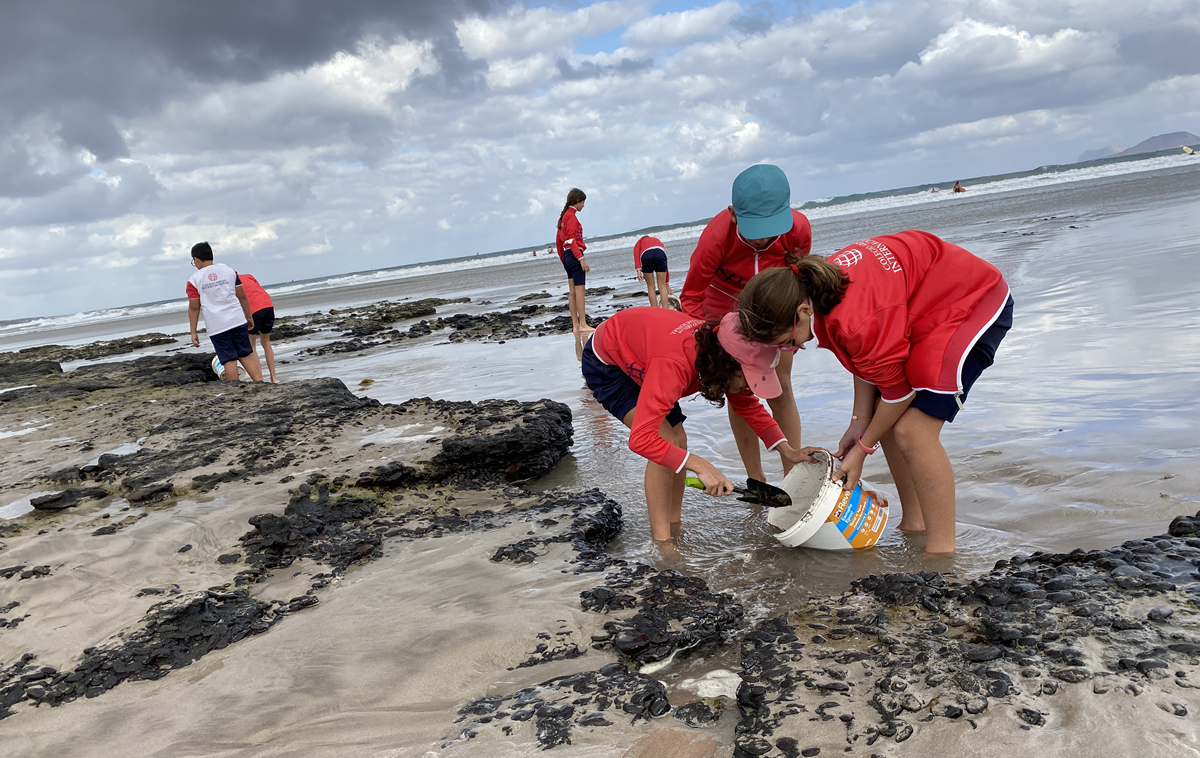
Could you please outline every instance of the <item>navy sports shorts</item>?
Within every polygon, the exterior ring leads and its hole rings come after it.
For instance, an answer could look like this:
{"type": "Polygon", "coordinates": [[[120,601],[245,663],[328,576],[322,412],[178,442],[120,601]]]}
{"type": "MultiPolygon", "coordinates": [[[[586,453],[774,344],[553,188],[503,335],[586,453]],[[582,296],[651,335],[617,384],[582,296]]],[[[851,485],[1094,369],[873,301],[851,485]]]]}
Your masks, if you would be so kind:
{"type": "MultiPolygon", "coordinates": [[[[627,414],[636,408],[641,387],[618,367],[603,363],[596,355],[592,347],[592,339],[590,336],[582,353],[582,372],[586,382],[594,397],[608,412],[622,422],[627,414]]],[[[682,423],[686,418],[677,401],[665,419],[673,428],[682,423]]]]}
{"type": "Polygon", "coordinates": [[[245,323],[224,332],[214,335],[210,335],[210,340],[221,363],[226,364],[248,356],[253,352],[250,344],[248,327],[245,323]]]}
{"type": "Polygon", "coordinates": [[[910,406],[933,417],[949,422],[953,421],[961,407],[960,401],[965,402],[970,389],[984,370],[993,364],[997,347],[1011,327],[1014,302],[1010,296],[1003,310],[991,327],[983,333],[969,352],[963,364],[961,378],[962,393],[958,395],[932,392],[925,390],[918,390],[910,406]]]}
{"type": "Polygon", "coordinates": [[[254,323],[254,328],[249,330],[249,334],[255,335],[262,334],[268,334],[272,331],[275,319],[275,315],[273,307],[268,307],[254,312],[252,316],[254,323]]]}
{"type": "Polygon", "coordinates": [[[567,277],[572,281],[574,286],[585,286],[586,274],[580,265],[578,260],[569,248],[564,250],[562,258],[562,263],[567,273],[567,277]]]}
{"type": "Polygon", "coordinates": [[[651,273],[660,272],[665,273],[668,271],[667,258],[665,251],[661,248],[651,248],[641,254],[642,273],[651,273]]]}

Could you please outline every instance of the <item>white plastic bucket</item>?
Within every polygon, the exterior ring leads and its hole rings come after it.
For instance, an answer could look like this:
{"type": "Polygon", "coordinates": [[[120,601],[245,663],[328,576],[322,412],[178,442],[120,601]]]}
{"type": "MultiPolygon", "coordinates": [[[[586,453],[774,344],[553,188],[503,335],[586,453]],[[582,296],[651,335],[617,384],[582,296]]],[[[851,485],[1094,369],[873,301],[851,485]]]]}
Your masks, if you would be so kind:
{"type": "Polygon", "coordinates": [[[797,464],[783,480],[781,487],[791,498],[793,506],[768,509],[768,522],[779,531],[774,537],[788,547],[805,547],[826,550],[862,550],[874,546],[881,537],[887,522],[888,504],[887,499],[860,481],[853,491],[845,491],[839,482],[830,481],[835,466],[832,456],[823,450],[814,453],[817,462],[797,464]]]}
{"type": "MultiPolygon", "coordinates": [[[[211,362],[212,369],[220,380],[225,380],[225,367],[221,362],[218,356],[214,356],[211,362]]],[[[235,361],[233,368],[236,373],[238,370],[238,366],[235,361]]],[[[240,374],[238,378],[240,379],[240,374]]]]}

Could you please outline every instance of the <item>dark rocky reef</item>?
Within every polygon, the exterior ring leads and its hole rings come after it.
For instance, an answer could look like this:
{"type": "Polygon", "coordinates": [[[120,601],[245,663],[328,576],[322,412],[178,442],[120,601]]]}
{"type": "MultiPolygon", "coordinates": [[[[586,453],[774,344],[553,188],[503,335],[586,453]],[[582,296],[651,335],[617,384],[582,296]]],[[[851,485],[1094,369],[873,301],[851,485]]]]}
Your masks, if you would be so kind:
{"type": "Polygon", "coordinates": [[[547,399],[531,402],[486,400],[476,403],[468,401],[436,401],[421,397],[394,407],[395,412],[420,414],[453,426],[454,431],[440,440],[441,448],[420,472],[404,464],[390,464],[362,474],[358,486],[392,488],[411,482],[434,482],[443,486],[496,481],[519,482],[540,477],[550,472],[573,443],[572,414],[566,405],[547,399]]]}
{"type": "MultiPolygon", "coordinates": [[[[22,402],[43,403],[66,399],[81,399],[94,392],[135,387],[168,387],[217,381],[208,356],[196,354],[178,354],[169,356],[146,356],[132,360],[83,366],[70,372],[52,371],[47,367],[35,386],[11,391],[0,394],[0,408],[7,404],[14,405],[22,402]]],[[[7,364],[20,367],[22,363],[7,364]]]]}
{"type": "Polygon", "coordinates": [[[185,667],[209,652],[223,648],[247,636],[267,631],[280,615],[268,604],[260,603],[240,591],[226,592],[202,591],[179,596],[152,606],[139,626],[126,632],[120,640],[108,646],[87,649],[78,665],[70,671],[59,671],[51,667],[36,665],[34,656],[27,655],[8,667],[0,668],[0,719],[12,714],[12,706],[24,700],[39,705],[59,706],[80,697],[95,697],[127,680],[152,680],[161,678],[173,670],[185,667]]]}
{"type": "Polygon", "coordinates": [[[511,736],[525,721],[533,724],[537,741],[544,750],[570,743],[573,729],[610,726],[617,720],[635,722],[664,716],[671,711],[664,686],[654,678],[630,671],[621,663],[612,663],[597,671],[589,671],[555,678],[507,696],[482,697],[460,709],[457,723],[468,722],[458,738],[442,745],[446,748],[455,741],[475,738],[485,725],[491,725],[511,736]]]}
{"type": "MultiPolygon", "coordinates": [[[[376,323],[366,324],[347,331],[342,336],[347,338],[304,350],[308,354],[321,355],[360,351],[383,345],[394,344],[450,330],[447,336],[448,342],[483,341],[504,343],[508,340],[572,332],[572,323],[566,305],[546,305],[530,303],[509,311],[474,314],[455,314],[431,320],[423,319],[406,330],[386,330],[383,325],[376,323]],[[546,319],[547,314],[563,314],[546,319]]],[[[604,321],[603,317],[588,316],[589,326],[595,327],[604,321]]],[[[517,300],[532,299],[527,295],[517,300]]]]}
{"type": "Polygon", "coordinates": [[[618,568],[605,577],[605,585],[581,593],[581,606],[586,610],[602,613],[628,609],[637,611],[631,617],[604,623],[603,632],[592,637],[596,649],[610,648],[626,659],[641,665],[669,660],[678,654],[688,655],[723,646],[742,623],[744,610],[729,594],[711,592],[703,580],[670,570],[658,572],[643,563],[618,568]]]}
{"type": "Polygon", "coordinates": [[[148,333],[135,336],[106,341],[100,341],[78,346],[46,345],[26,348],[16,352],[0,353],[0,364],[32,361],[51,362],[61,362],[85,360],[93,360],[130,353],[143,348],[176,343],[176,338],[160,333],[148,333]]]}
{"type": "Polygon", "coordinates": [[[881,738],[903,743],[924,723],[941,718],[973,723],[972,717],[994,708],[1008,709],[1021,729],[1045,725],[1045,699],[1066,686],[1086,686],[1097,696],[1112,692],[1136,695],[1157,686],[1156,704],[1166,712],[1185,718],[1188,709],[1168,694],[1173,690],[1200,687],[1187,673],[1200,663],[1200,516],[1175,518],[1167,534],[1103,550],[1015,556],[998,562],[994,570],[968,583],[934,572],[872,576],[852,583],[855,590],[839,599],[817,600],[807,608],[761,623],[742,642],[743,683],[737,696],[741,717],[736,756],[787,756],[776,737],[801,737],[809,717],[842,720],[847,748],[873,745],[881,738]]]}
{"type": "MultiPolygon", "coordinates": [[[[45,377],[63,373],[61,367],[57,361],[47,360],[10,360],[0,362],[0,385],[9,386],[21,385],[37,381],[45,377]]],[[[9,353],[0,355],[13,355],[9,353]]]]}
{"type": "Polygon", "coordinates": [[[135,453],[122,456],[102,456],[96,472],[87,472],[91,477],[111,482],[120,477],[122,487],[134,491],[227,458],[230,465],[252,473],[271,472],[288,466],[297,459],[292,449],[300,440],[298,434],[322,431],[332,434],[344,424],[353,424],[361,410],[380,408],[378,401],[355,396],[338,379],[315,379],[282,385],[240,383],[227,388],[224,384],[203,391],[202,399],[207,401],[218,392],[226,393],[220,402],[223,412],[174,413],[156,426],[147,438],[146,447],[135,453]],[[161,445],[152,444],[157,437],[168,441],[161,445]]]}

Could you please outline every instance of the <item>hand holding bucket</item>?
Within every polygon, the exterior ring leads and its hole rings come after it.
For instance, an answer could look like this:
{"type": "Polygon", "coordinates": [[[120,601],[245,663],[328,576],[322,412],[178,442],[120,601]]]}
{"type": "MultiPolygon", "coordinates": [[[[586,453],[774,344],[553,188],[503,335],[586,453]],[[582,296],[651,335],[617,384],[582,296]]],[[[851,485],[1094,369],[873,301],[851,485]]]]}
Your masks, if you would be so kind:
{"type": "Polygon", "coordinates": [[[796,465],[782,481],[782,489],[790,496],[793,506],[785,508],[773,508],[768,515],[768,522],[781,532],[774,535],[781,543],[790,547],[801,546],[826,550],[861,550],[875,545],[883,533],[887,520],[887,501],[882,495],[864,487],[857,477],[862,464],[855,473],[856,483],[852,489],[844,489],[833,480],[833,458],[827,451],[818,451],[812,454],[818,462],[796,465]]]}

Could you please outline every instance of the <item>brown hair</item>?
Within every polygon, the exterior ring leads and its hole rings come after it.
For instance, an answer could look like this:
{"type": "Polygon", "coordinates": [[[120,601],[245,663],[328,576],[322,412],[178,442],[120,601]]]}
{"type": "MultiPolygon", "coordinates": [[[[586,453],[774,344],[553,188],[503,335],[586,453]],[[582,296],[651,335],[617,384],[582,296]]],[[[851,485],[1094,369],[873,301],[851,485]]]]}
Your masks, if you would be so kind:
{"type": "Polygon", "coordinates": [[[720,343],[715,328],[720,322],[716,321],[708,321],[693,333],[697,344],[697,355],[694,365],[697,372],[701,395],[719,407],[723,407],[725,403],[725,394],[733,380],[736,372],[741,370],[741,366],[724,348],[720,343]]]}
{"type": "Polygon", "coordinates": [[[556,228],[561,229],[563,216],[567,208],[577,204],[586,200],[586,194],[581,190],[577,188],[572,188],[568,193],[566,202],[560,214],[556,228]]]}
{"type": "Polygon", "coordinates": [[[793,326],[796,309],[806,300],[811,301],[814,311],[825,316],[839,303],[851,281],[842,270],[818,254],[800,258],[789,256],[787,267],[766,269],[750,279],[740,296],[739,315],[743,334],[752,341],[771,343],[793,326]]]}

